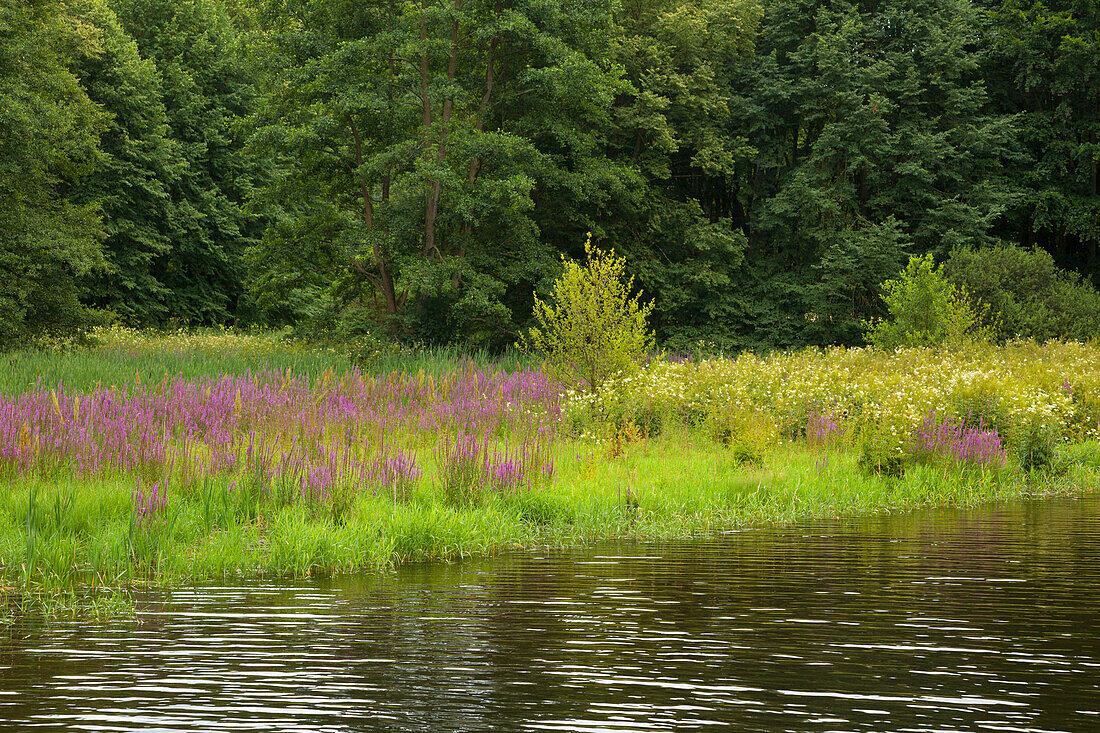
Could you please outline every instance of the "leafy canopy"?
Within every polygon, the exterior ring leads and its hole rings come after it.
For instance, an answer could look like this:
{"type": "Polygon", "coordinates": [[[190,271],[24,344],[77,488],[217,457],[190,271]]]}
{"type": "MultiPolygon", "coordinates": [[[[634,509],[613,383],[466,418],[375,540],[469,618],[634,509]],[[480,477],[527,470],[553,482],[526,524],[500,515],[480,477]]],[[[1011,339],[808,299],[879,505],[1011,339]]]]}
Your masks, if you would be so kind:
{"type": "Polygon", "coordinates": [[[621,372],[631,373],[654,346],[654,338],[646,323],[654,304],[640,304],[640,293],[630,297],[634,278],[624,278],[625,259],[592,246],[590,234],[585,244],[586,263],[582,264],[563,258],[564,271],[554,284],[550,303],[534,297],[534,319],[537,325],[529,329],[519,346],[525,350],[544,354],[554,376],[566,383],[585,387],[591,393],[598,394],[609,378],[621,372]]]}
{"type": "Polygon", "coordinates": [[[67,193],[100,163],[99,137],[107,124],[107,115],[89,97],[69,68],[76,62],[99,55],[102,49],[98,32],[69,13],[66,4],[52,0],[0,3],[0,347],[45,335],[70,336],[98,322],[100,315],[79,303],[78,278],[103,265],[101,243],[104,233],[96,203],[72,202],[67,193]]]}

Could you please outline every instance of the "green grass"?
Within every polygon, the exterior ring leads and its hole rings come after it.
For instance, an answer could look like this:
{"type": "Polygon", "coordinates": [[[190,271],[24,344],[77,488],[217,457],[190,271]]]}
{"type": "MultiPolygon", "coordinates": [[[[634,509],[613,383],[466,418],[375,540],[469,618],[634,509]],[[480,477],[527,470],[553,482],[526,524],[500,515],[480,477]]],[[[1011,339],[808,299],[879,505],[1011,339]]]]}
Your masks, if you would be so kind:
{"type": "Polygon", "coordinates": [[[91,391],[98,386],[126,388],[138,379],[147,383],[180,377],[186,380],[221,374],[238,375],[268,371],[287,372],[314,378],[327,371],[338,376],[357,366],[365,375],[401,371],[442,376],[465,364],[511,371],[532,366],[532,359],[514,350],[499,354],[450,346],[428,348],[380,344],[350,345],[340,349],[287,340],[281,333],[241,334],[217,329],[174,332],[157,332],[112,328],[96,330],[87,344],[55,349],[31,349],[0,353],[0,394],[17,395],[40,384],[51,388],[61,384],[80,391],[91,391]]]}
{"type": "Polygon", "coordinates": [[[0,353],[0,394],[19,394],[38,385],[53,387],[62,384],[71,389],[90,391],[100,385],[106,387],[132,385],[137,378],[146,383],[181,377],[188,380],[225,373],[235,375],[271,370],[307,375],[314,377],[328,370],[342,374],[352,367],[352,361],[345,354],[281,343],[275,335],[239,337],[230,336],[233,348],[219,348],[218,340],[228,340],[213,333],[208,343],[167,347],[155,341],[143,339],[104,338],[99,342],[58,351],[37,349],[0,353]]]}
{"type": "Polygon", "coordinates": [[[369,571],[394,563],[490,555],[519,548],[576,546],[602,539],[671,539],[705,535],[740,527],[783,524],[815,517],[877,514],[940,506],[967,506],[1037,494],[1091,492],[1100,482],[1100,458],[1087,444],[1065,452],[1059,477],[1007,468],[993,470],[913,466],[900,479],[860,473],[854,453],[811,451],[796,443],[775,448],[756,465],[740,463],[734,451],[682,433],[636,444],[614,459],[602,447],[580,442],[560,442],[555,450],[559,473],[551,486],[512,496],[487,496],[473,506],[457,507],[445,503],[430,463],[408,502],[400,503],[367,494],[356,497],[351,510],[342,516],[301,503],[240,505],[224,485],[211,482],[190,494],[172,493],[165,523],[138,529],[131,515],[131,478],[59,482],[15,481],[0,496],[0,559],[6,583],[21,599],[34,598],[43,607],[60,606],[84,615],[126,611],[126,594],[143,585],[169,585],[228,577],[297,577],[369,571]]]}

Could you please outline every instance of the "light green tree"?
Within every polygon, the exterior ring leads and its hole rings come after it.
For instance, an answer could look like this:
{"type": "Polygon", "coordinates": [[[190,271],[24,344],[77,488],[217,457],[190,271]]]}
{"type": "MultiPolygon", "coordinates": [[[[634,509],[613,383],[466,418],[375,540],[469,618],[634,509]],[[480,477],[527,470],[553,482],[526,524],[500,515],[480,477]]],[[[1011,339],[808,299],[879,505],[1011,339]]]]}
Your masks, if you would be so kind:
{"type": "Polygon", "coordinates": [[[989,335],[986,329],[980,326],[981,306],[964,290],[950,282],[943,273],[942,266],[935,265],[932,255],[912,256],[900,277],[882,283],[883,297],[888,313],[888,318],[873,323],[865,322],[865,339],[873,346],[885,349],[913,346],[957,346],[969,341],[986,339],[989,335]]]}
{"type": "Polygon", "coordinates": [[[592,246],[590,234],[585,244],[586,261],[582,264],[563,257],[564,271],[554,284],[551,299],[548,303],[535,296],[533,313],[536,326],[530,328],[519,345],[523,350],[544,354],[552,374],[566,384],[575,385],[597,395],[612,376],[635,370],[649,351],[654,348],[654,338],[646,323],[654,304],[640,302],[641,293],[631,296],[633,278],[624,277],[625,259],[592,246]]]}

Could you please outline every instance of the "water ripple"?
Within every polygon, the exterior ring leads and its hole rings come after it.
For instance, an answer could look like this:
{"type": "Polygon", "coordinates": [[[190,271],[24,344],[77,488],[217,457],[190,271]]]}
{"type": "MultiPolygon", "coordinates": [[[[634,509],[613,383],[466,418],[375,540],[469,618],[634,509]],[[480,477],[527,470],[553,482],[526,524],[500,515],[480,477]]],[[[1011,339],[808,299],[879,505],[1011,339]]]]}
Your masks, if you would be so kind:
{"type": "Polygon", "coordinates": [[[712,540],[660,545],[614,544],[584,552],[514,556],[449,565],[418,565],[375,575],[299,584],[272,582],[179,589],[143,600],[136,620],[106,625],[15,626],[0,642],[0,729],[36,731],[483,731],[599,731],[603,733],[708,730],[842,731],[1082,731],[1100,728],[1100,645],[1094,601],[1100,588],[1100,499],[1020,503],[1004,507],[825,522],[788,529],[743,531],[712,540]]]}

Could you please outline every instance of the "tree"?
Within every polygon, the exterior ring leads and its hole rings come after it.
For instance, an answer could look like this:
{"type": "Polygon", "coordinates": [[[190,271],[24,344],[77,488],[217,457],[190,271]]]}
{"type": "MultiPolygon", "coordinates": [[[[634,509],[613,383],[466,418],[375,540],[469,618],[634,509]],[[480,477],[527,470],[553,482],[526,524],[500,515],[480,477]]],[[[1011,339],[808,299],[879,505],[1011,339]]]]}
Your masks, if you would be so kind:
{"type": "Polygon", "coordinates": [[[273,3],[267,10],[265,105],[255,118],[254,150],[269,157],[276,172],[262,199],[277,215],[252,260],[257,266],[252,285],[265,306],[296,319],[317,317],[316,296],[324,296],[331,312],[365,311],[409,335],[430,341],[461,340],[492,345],[514,340],[516,323],[530,307],[529,291],[552,271],[556,252],[539,239],[546,211],[559,211],[562,198],[594,195],[607,175],[599,152],[617,82],[615,71],[591,58],[590,51],[607,22],[600,8],[566,2],[434,0],[402,4],[374,2],[351,5],[334,1],[273,3]]]}
{"type": "Polygon", "coordinates": [[[989,307],[984,322],[1001,340],[1020,337],[1044,341],[1057,338],[1067,338],[1086,341],[1100,337],[1100,294],[1089,280],[1082,280],[1076,273],[1058,268],[1049,252],[1040,248],[1027,249],[1011,246],[1000,246],[991,248],[957,250],[944,264],[944,275],[960,289],[967,291],[989,307]]]}
{"type": "Polygon", "coordinates": [[[537,325],[530,328],[519,344],[523,349],[545,355],[552,374],[566,384],[580,387],[597,396],[609,379],[620,374],[630,374],[654,347],[654,339],[646,324],[654,304],[639,304],[641,293],[630,296],[634,279],[625,277],[625,259],[593,247],[590,236],[585,244],[586,264],[582,264],[563,258],[564,271],[555,282],[550,303],[535,297],[534,318],[537,325]]]}
{"type": "Polygon", "coordinates": [[[632,88],[617,99],[611,142],[624,167],[636,169],[639,183],[625,188],[616,212],[598,222],[600,232],[629,254],[632,271],[648,291],[662,293],[652,317],[658,336],[674,346],[721,336],[738,309],[738,292],[730,285],[743,263],[747,238],[736,222],[741,210],[729,182],[738,167],[755,153],[740,130],[731,129],[729,103],[734,91],[732,80],[751,59],[760,10],[756,0],[664,0],[660,2],[625,2],[619,14],[615,58],[622,64],[632,88]]]}
{"type": "Polygon", "coordinates": [[[887,318],[867,324],[866,339],[872,346],[889,350],[904,347],[947,345],[954,348],[971,339],[983,339],[990,334],[980,326],[979,307],[966,292],[949,281],[944,274],[942,265],[936,266],[932,254],[912,257],[899,278],[886,281],[882,284],[883,296],[888,313],[887,318]]]}
{"type": "Polygon", "coordinates": [[[66,12],[64,6],[52,0],[1,0],[0,5],[0,203],[0,330],[0,345],[6,345],[45,333],[69,335],[96,323],[98,315],[80,304],[77,279],[103,263],[100,245],[103,233],[95,203],[76,203],[68,197],[71,187],[99,164],[98,136],[107,123],[107,115],[88,98],[69,66],[100,51],[97,31],[66,12]]]}
{"type": "Polygon", "coordinates": [[[74,68],[88,96],[112,116],[100,139],[101,163],[96,171],[82,179],[69,196],[74,201],[98,206],[103,215],[105,267],[87,274],[82,280],[85,302],[110,309],[131,325],[162,324],[174,309],[171,289],[155,275],[158,260],[171,257],[176,229],[177,208],[170,195],[187,166],[177,142],[170,138],[159,73],[153,60],[142,58],[135,42],[125,33],[113,12],[100,0],[87,0],[74,6],[82,21],[98,30],[103,50],[98,55],[81,58],[74,68]]]}
{"type": "Polygon", "coordinates": [[[125,30],[136,42],[141,55],[154,61],[159,74],[170,138],[178,148],[183,164],[174,167],[179,172],[165,180],[172,200],[168,250],[153,259],[149,273],[168,290],[163,317],[199,324],[226,322],[234,318],[243,290],[244,254],[262,228],[262,221],[244,210],[245,201],[262,172],[242,151],[243,142],[235,135],[236,126],[252,112],[254,102],[238,46],[236,31],[226,10],[219,0],[108,0],[125,30]]]}
{"type": "Polygon", "coordinates": [[[861,2],[842,0],[768,0],[756,42],[757,59],[734,78],[730,126],[757,151],[730,178],[743,213],[735,220],[746,233],[745,264],[731,285],[741,293],[742,311],[731,320],[743,346],[795,346],[807,343],[858,342],[859,322],[880,308],[870,285],[888,277],[902,265],[906,252],[948,254],[953,246],[992,244],[991,227],[1015,200],[1008,164],[1020,161],[1014,118],[993,108],[980,70],[983,17],[968,0],[888,0],[861,2]],[[858,273],[845,263],[859,263],[858,273]]]}
{"type": "Polygon", "coordinates": [[[1030,159],[1012,170],[1024,194],[1005,216],[1000,232],[1027,248],[1037,245],[1050,251],[1060,266],[1078,270],[1100,283],[1100,54],[1100,5],[1090,0],[1005,0],[994,3],[988,15],[990,26],[986,75],[997,104],[1006,113],[1019,115],[1021,135],[1030,159]]]}

